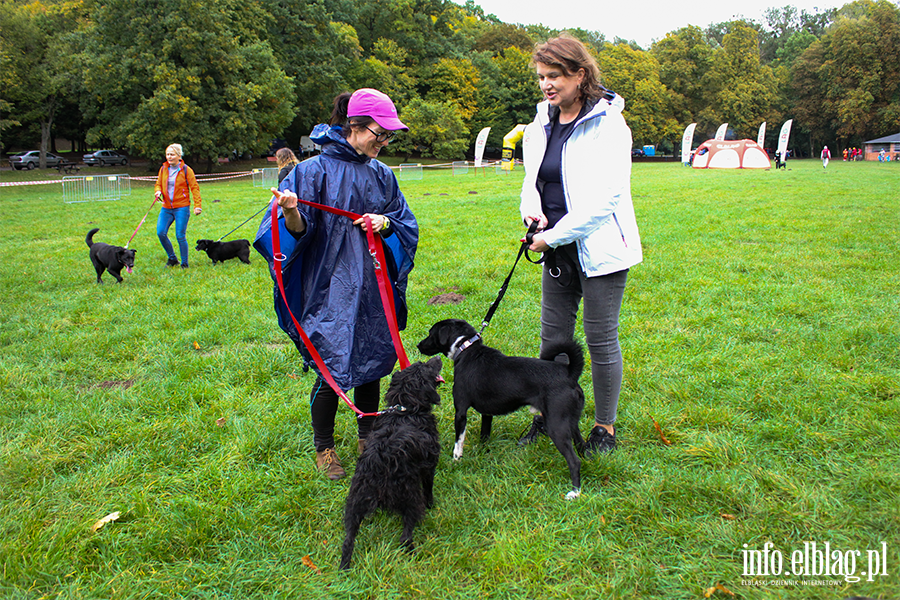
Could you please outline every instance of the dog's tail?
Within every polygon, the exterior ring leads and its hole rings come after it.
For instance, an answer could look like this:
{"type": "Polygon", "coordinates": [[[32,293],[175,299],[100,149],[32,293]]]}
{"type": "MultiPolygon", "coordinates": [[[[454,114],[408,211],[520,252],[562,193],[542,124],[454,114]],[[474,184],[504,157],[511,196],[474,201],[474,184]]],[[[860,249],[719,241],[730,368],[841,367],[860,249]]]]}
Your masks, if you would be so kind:
{"type": "Polygon", "coordinates": [[[582,346],[577,341],[569,341],[552,344],[542,351],[540,357],[541,359],[553,361],[559,355],[566,355],[568,359],[568,376],[573,382],[577,382],[583,371],[585,363],[582,346]]]}
{"type": "Polygon", "coordinates": [[[94,243],[92,238],[94,234],[98,231],[99,231],[99,228],[95,228],[90,230],[87,234],[86,239],[86,243],[89,248],[93,246],[94,243]]]}

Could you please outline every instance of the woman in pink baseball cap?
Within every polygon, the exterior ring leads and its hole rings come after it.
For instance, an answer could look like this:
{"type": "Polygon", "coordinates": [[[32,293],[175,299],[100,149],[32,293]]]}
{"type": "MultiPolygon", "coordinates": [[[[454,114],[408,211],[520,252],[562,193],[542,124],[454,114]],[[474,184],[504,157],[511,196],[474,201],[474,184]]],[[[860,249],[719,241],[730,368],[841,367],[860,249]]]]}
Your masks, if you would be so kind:
{"type": "MultiPolygon", "coordinates": [[[[280,184],[274,198],[280,208],[277,226],[267,212],[253,245],[272,264],[271,227],[281,227],[281,252],[286,255],[284,275],[285,300],[275,287],[275,306],[280,325],[296,344],[306,363],[317,369],[292,324],[285,301],[313,343],[339,387],[346,392],[354,388],[354,403],[364,412],[375,412],[379,406],[381,378],[391,373],[397,358],[390,336],[365,235],[363,218],[355,221],[297,203],[298,198],[369,216],[374,233],[381,235],[390,255],[388,269],[394,292],[398,325],[403,330],[407,316],[405,293],[418,242],[418,226],[391,169],[376,159],[380,151],[388,145],[398,130],[408,131],[389,96],[369,88],[336,96],[330,123],[317,125],[309,137],[322,147],[322,153],[297,165],[280,184]]],[[[317,467],[333,480],[346,476],[338,456],[334,434],[339,397],[319,375],[310,393],[313,435],[317,467]]],[[[358,419],[358,448],[360,453],[374,421],[372,417],[358,419]]]]}

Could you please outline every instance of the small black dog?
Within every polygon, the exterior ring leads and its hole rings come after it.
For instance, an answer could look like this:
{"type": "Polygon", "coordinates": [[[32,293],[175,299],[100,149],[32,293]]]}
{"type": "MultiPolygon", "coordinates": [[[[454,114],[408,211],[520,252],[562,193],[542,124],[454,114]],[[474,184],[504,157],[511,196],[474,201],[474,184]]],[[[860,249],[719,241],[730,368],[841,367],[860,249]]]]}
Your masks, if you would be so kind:
{"type": "Polygon", "coordinates": [[[786,170],[786,161],[782,160],[781,153],[776,151],[775,155],[775,159],[776,171],[780,168],[786,170]]]}
{"type": "Polygon", "coordinates": [[[440,376],[441,360],[437,357],[426,362],[416,363],[394,374],[385,397],[386,410],[376,418],[356,467],[345,504],[344,523],[346,536],[343,543],[340,569],[349,568],[357,535],[363,519],[378,508],[399,514],[404,524],[400,541],[410,552],[414,550],[413,530],[434,502],[433,485],[440,449],[436,420],[431,408],[441,402],[436,386],[445,380],[440,376]]]}
{"type": "Polygon", "coordinates": [[[99,242],[94,243],[92,237],[100,228],[94,228],[88,232],[85,242],[90,249],[89,255],[97,274],[97,284],[103,284],[101,277],[104,271],[108,271],[116,279],[118,284],[124,280],[120,274],[123,267],[131,274],[134,264],[136,250],[99,242]]]}
{"type": "Polygon", "coordinates": [[[584,365],[583,348],[573,341],[546,348],[539,359],[524,357],[510,357],[484,344],[474,328],[464,320],[448,319],[434,324],[426,337],[416,346],[423,355],[443,353],[454,361],[453,397],[455,408],[455,432],[454,459],[461,459],[466,432],[467,410],[471,407],[482,414],[481,439],[489,438],[493,415],[508,414],[523,406],[529,406],[544,416],[546,432],[567,461],[573,488],[565,497],[572,500],[580,494],[580,460],[575,450],[582,453],[584,444],[579,428],[579,422],[584,406],[584,394],[578,383],[584,365]],[[560,354],[568,356],[568,365],[553,360],[560,354]]]}
{"type": "Polygon", "coordinates": [[[205,239],[199,239],[197,243],[195,250],[206,252],[208,256],[212,261],[214,265],[218,262],[223,262],[228,259],[239,258],[242,263],[250,264],[250,244],[248,240],[244,239],[225,242],[221,242],[205,239]]]}

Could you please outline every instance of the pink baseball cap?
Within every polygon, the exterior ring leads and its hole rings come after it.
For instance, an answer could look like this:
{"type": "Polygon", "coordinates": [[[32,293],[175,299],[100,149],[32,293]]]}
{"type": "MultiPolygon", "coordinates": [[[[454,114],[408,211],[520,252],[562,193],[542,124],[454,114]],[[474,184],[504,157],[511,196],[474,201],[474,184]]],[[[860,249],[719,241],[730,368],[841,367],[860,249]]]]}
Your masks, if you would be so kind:
{"type": "Polygon", "coordinates": [[[394,104],[387,95],[377,90],[369,88],[363,88],[353,92],[348,105],[348,117],[365,116],[372,117],[384,130],[409,130],[408,126],[400,121],[394,104]]]}

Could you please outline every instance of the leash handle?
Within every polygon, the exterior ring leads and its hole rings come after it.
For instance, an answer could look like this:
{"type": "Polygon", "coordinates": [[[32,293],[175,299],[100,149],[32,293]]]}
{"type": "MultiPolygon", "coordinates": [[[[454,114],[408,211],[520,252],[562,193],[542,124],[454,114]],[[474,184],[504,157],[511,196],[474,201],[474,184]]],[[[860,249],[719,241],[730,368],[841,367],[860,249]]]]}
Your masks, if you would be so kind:
{"type": "Polygon", "coordinates": [[[298,333],[318,368],[321,376],[335,392],[357,415],[360,419],[366,416],[377,416],[378,413],[364,413],[352,402],[344,391],[339,387],[319,354],[291,310],[288,303],[283,282],[283,275],[282,262],[287,258],[281,253],[277,213],[278,203],[273,201],[271,205],[273,227],[271,227],[273,248],[273,259],[276,282],[282,298],[298,333]]]}
{"type": "MultiPolygon", "coordinates": [[[[383,265],[387,265],[381,239],[375,236],[370,218],[332,207],[303,200],[298,198],[298,202],[310,206],[335,214],[356,220],[363,217],[366,227],[366,231],[370,254],[373,258],[376,277],[379,284],[379,290],[392,339],[402,369],[408,367],[410,363],[400,338],[393,295],[383,265]]],[[[292,312],[288,304],[283,282],[283,273],[282,262],[286,259],[280,251],[280,245],[278,219],[278,202],[271,202],[272,237],[274,270],[279,291],[297,331],[319,370],[321,376],[335,392],[357,415],[359,419],[369,416],[379,416],[382,412],[364,413],[351,401],[347,395],[337,384],[320,355],[292,312]]]]}
{"type": "Polygon", "coordinates": [[[352,212],[322,204],[309,201],[298,198],[296,202],[327,212],[348,218],[354,221],[363,218],[366,225],[366,233],[369,250],[374,262],[375,272],[388,326],[397,355],[401,370],[407,368],[410,364],[400,337],[393,294],[385,271],[386,259],[383,248],[383,242],[381,238],[375,236],[370,218],[352,212]]]}
{"type": "Polygon", "coordinates": [[[537,261],[532,260],[528,254],[528,248],[533,242],[533,237],[537,230],[538,222],[534,219],[531,223],[525,236],[525,240],[521,245],[513,265],[502,285],[495,300],[490,306],[483,320],[479,334],[488,326],[491,320],[506,292],[516,267],[523,254],[524,254],[529,261],[538,264],[543,261],[543,257],[537,261]]]}

